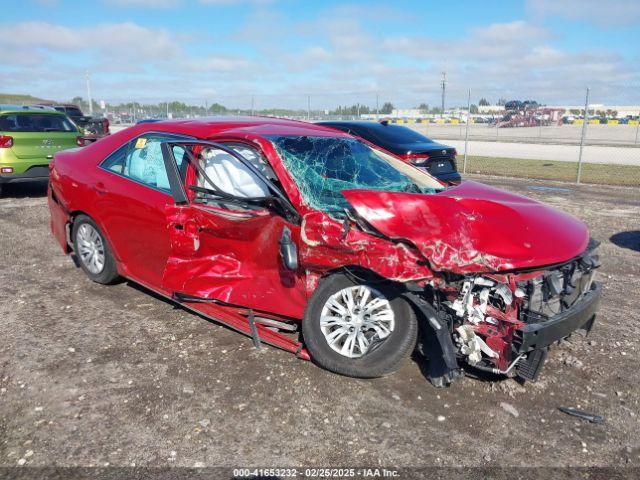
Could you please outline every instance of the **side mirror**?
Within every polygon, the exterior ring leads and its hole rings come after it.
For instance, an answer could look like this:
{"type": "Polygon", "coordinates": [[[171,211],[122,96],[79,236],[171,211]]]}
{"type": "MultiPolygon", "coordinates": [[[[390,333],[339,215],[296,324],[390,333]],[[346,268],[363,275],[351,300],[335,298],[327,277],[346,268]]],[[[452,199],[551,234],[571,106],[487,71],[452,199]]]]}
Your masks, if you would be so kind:
{"type": "Polygon", "coordinates": [[[298,266],[298,256],[297,247],[293,241],[291,237],[291,232],[288,227],[284,227],[280,241],[280,255],[286,268],[293,271],[297,270],[298,266]]]}

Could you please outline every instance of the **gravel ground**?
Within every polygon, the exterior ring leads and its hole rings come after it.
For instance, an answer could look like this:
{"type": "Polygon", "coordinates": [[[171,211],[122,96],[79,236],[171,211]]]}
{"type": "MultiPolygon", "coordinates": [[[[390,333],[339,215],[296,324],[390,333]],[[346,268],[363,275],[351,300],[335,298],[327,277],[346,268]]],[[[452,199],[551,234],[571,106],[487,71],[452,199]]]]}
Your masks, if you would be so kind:
{"type": "Polygon", "coordinates": [[[409,360],[394,376],[373,380],[358,380],[334,375],[275,348],[254,349],[249,338],[182,310],[129,282],[107,287],[91,283],[60,250],[50,234],[44,186],[9,186],[0,202],[0,335],[0,466],[226,466],[230,467],[343,466],[640,466],[640,376],[638,372],[640,317],[637,309],[640,290],[640,193],[638,189],[550,184],[482,178],[486,182],[536,198],[585,219],[596,239],[601,240],[602,278],[605,293],[598,323],[589,338],[578,336],[553,349],[539,382],[521,385],[512,380],[492,381],[467,378],[447,389],[435,389],[426,380],[417,364],[409,360]],[[576,407],[605,416],[604,425],[591,424],[558,412],[560,406],[576,407]]]}

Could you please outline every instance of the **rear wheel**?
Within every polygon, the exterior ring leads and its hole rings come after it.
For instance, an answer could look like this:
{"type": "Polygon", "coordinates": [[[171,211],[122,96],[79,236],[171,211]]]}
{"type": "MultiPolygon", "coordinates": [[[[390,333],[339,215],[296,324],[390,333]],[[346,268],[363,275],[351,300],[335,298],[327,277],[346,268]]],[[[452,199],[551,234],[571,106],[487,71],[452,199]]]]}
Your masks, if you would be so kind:
{"type": "Polygon", "coordinates": [[[334,275],[325,279],[314,293],[308,304],[302,324],[304,340],[314,362],[327,369],[344,375],[363,378],[373,378],[391,373],[399,368],[401,361],[412,352],[416,344],[417,332],[417,321],[412,308],[390,285],[379,284],[357,283],[343,275],[334,275]]]}
{"type": "Polygon", "coordinates": [[[105,284],[109,284],[115,282],[119,277],[115,261],[107,243],[97,224],[89,217],[85,215],[79,215],[75,220],[73,224],[72,235],[75,254],[80,265],[83,270],[90,279],[98,283],[105,284]]]}

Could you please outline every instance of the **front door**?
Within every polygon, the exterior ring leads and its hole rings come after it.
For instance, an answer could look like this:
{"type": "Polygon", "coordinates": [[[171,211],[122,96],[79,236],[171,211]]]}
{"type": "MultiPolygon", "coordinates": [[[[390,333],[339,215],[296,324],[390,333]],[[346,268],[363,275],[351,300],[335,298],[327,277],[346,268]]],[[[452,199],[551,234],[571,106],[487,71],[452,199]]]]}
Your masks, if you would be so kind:
{"type": "Polygon", "coordinates": [[[171,252],[164,275],[163,289],[198,297],[219,300],[227,303],[252,309],[301,319],[306,303],[303,271],[286,267],[280,253],[280,242],[286,230],[295,241],[299,241],[299,226],[281,215],[276,208],[266,208],[260,200],[275,196],[273,184],[245,159],[235,152],[225,147],[204,143],[188,145],[194,175],[187,175],[186,188],[193,193],[188,204],[167,207],[168,230],[171,240],[171,252]]]}

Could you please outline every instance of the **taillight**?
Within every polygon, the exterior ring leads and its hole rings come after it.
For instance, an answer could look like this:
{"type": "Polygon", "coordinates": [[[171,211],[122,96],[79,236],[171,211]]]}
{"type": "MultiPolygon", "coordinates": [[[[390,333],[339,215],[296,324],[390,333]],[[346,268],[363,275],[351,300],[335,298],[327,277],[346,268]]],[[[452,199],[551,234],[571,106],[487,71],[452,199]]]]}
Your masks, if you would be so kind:
{"type": "Polygon", "coordinates": [[[13,137],[9,136],[0,136],[0,148],[11,148],[13,145],[13,137]]]}
{"type": "Polygon", "coordinates": [[[7,174],[13,173],[14,170],[13,167],[1,167],[0,169],[0,173],[7,174]]]}
{"type": "Polygon", "coordinates": [[[428,161],[430,157],[427,153],[412,153],[414,154],[409,154],[408,153],[407,158],[411,163],[416,164],[422,164],[428,161]]]}
{"type": "Polygon", "coordinates": [[[83,147],[91,144],[92,143],[92,139],[82,136],[78,136],[77,139],[77,145],[81,147],[83,147]]]}

